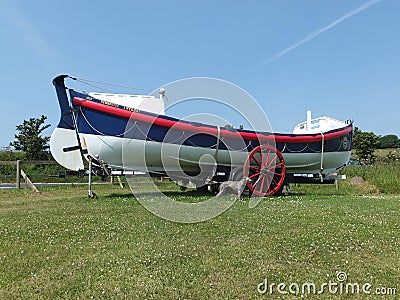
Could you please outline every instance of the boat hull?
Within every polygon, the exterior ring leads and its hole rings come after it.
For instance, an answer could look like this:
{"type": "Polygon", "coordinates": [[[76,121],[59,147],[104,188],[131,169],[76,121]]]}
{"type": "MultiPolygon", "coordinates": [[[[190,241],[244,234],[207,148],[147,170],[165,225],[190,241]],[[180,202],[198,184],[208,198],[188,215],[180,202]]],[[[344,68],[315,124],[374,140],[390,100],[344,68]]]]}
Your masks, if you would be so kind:
{"type": "Polygon", "coordinates": [[[174,172],[199,173],[203,167],[231,169],[243,165],[252,150],[262,144],[270,144],[283,154],[287,173],[298,174],[319,174],[326,175],[341,169],[349,161],[351,150],[352,124],[348,124],[340,128],[326,132],[311,134],[283,134],[226,128],[179,120],[167,116],[154,114],[106,102],[69,89],[69,100],[63,82],[64,77],[57,77],[54,81],[62,113],[62,118],[51,139],[51,151],[55,159],[66,168],[73,169],[82,168],[83,164],[78,158],[78,152],[91,157],[113,169],[121,169],[163,173],[174,172]],[[63,136],[68,136],[64,145],[62,145],[63,136]],[[72,110],[68,109],[71,104],[72,110]]]}
{"type": "MultiPolygon", "coordinates": [[[[88,148],[88,152],[91,156],[100,158],[108,164],[112,168],[134,170],[149,172],[166,172],[187,171],[194,172],[199,171],[201,161],[201,157],[207,155],[214,158],[214,160],[205,161],[201,164],[211,166],[215,163],[220,166],[230,167],[234,168],[243,165],[248,155],[248,151],[239,151],[219,150],[217,159],[216,160],[215,149],[164,143],[126,138],[118,138],[110,136],[103,136],[88,134],[81,134],[82,139],[88,148]]],[[[321,171],[321,152],[283,152],[287,173],[316,174],[321,171]]],[[[323,156],[322,173],[327,174],[335,172],[342,167],[346,165],[350,158],[351,151],[342,151],[338,152],[324,152],[323,156]]]]}

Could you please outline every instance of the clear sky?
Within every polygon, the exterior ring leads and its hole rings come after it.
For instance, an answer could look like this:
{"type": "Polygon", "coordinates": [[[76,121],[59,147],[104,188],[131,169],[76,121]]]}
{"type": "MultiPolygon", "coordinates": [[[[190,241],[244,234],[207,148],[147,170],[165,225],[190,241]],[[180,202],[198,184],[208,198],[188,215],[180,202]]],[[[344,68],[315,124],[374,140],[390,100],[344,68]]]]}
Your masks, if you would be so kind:
{"type": "Polygon", "coordinates": [[[275,132],[290,132],[295,125],[305,119],[307,109],[311,109],[314,116],[327,115],[341,120],[352,119],[361,129],[383,135],[392,133],[400,136],[399,122],[400,104],[400,0],[302,0],[219,1],[213,0],[189,1],[136,1],[132,0],[98,1],[47,1],[0,0],[0,79],[1,119],[0,146],[6,146],[14,139],[15,127],[25,119],[46,114],[53,129],[59,119],[59,108],[51,81],[56,75],[61,74],[146,88],[152,90],[172,81],[189,77],[212,77],[227,80],[246,90],[261,104],[275,132]]]}

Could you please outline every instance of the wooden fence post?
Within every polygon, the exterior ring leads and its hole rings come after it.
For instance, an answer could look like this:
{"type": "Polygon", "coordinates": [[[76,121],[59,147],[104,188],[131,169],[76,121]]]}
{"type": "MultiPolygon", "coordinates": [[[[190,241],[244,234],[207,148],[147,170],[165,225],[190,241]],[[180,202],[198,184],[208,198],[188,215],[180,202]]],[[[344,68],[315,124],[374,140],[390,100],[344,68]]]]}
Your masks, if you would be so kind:
{"type": "Polygon", "coordinates": [[[21,168],[21,174],[25,181],[25,188],[28,184],[29,186],[29,187],[35,191],[35,192],[40,193],[39,191],[34,184],[33,184],[29,178],[21,168]]]}
{"type": "Polygon", "coordinates": [[[118,181],[121,188],[122,190],[124,187],[124,186],[121,180],[120,176],[117,176],[118,181]]]}
{"type": "Polygon", "coordinates": [[[19,189],[20,189],[20,185],[21,169],[21,161],[19,160],[17,160],[16,165],[16,188],[19,189]]]}

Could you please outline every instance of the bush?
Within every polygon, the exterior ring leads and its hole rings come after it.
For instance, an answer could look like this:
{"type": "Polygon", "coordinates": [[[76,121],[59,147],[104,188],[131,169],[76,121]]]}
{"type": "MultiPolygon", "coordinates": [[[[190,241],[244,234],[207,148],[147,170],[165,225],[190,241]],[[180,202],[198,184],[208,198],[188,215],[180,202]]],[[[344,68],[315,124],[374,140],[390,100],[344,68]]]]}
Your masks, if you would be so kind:
{"type": "MultiPolygon", "coordinates": [[[[23,160],[26,158],[25,153],[19,151],[15,151],[3,150],[5,151],[0,151],[0,161],[12,161],[23,160]]],[[[5,175],[10,175],[15,174],[16,170],[16,166],[14,165],[0,165],[0,174],[5,175]]]]}

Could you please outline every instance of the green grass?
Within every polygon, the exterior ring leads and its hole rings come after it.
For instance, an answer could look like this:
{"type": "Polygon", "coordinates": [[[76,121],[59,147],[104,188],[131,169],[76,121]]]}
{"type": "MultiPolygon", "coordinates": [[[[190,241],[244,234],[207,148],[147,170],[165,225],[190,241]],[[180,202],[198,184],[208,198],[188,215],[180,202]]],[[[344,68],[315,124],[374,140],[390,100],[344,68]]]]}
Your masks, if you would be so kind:
{"type": "MultiPolygon", "coordinates": [[[[346,272],[350,282],[371,283],[373,287],[395,287],[400,294],[400,195],[353,195],[336,193],[332,186],[324,192],[303,195],[298,191],[288,196],[268,198],[251,210],[248,206],[248,199],[238,201],[225,213],[206,222],[191,224],[179,224],[160,219],[143,208],[127,189],[108,186],[95,186],[98,199],[87,199],[85,186],[43,189],[39,196],[28,190],[0,190],[0,298],[5,299],[27,298],[48,299],[64,298],[81,299],[105,299],[116,298],[139,299],[244,299],[271,298],[275,295],[259,295],[256,286],[266,278],[270,282],[286,284],[312,282],[319,285],[330,280],[336,281],[336,271],[346,272]]],[[[180,201],[189,201],[198,194],[191,192],[180,193],[174,185],[164,183],[160,185],[168,196],[180,201]]],[[[325,296],[339,299],[341,295],[332,295],[326,292],[325,296]]],[[[210,196],[200,195],[201,200],[210,196]]],[[[362,295],[351,297],[358,299],[362,295]]]]}
{"type": "Polygon", "coordinates": [[[377,187],[381,193],[392,194],[400,194],[400,162],[393,162],[391,163],[383,164],[379,164],[372,166],[349,166],[344,169],[343,172],[345,174],[350,178],[356,176],[360,176],[369,183],[377,187]]]}
{"type": "MultiPolygon", "coordinates": [[[[348,166],[341,172],[349,177],[359,176],[366,180],[369,184],[374,186],[378,189],[380,193],[393,194],[400,194],[400,149],[376,149],[375,152],[377,159],[374,165],[370,166],[348,166]]],[[[353,152],[353,158],[355,158],[355,154],[353,152]]]]}

